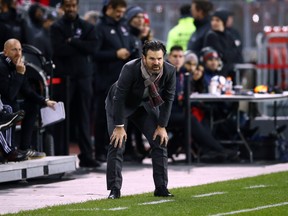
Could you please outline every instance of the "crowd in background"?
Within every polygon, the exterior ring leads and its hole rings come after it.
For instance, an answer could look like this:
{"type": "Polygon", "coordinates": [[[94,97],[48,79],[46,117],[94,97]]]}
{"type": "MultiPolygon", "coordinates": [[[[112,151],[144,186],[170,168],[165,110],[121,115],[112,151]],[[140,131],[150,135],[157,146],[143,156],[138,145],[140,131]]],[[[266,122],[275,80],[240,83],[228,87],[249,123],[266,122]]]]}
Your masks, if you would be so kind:
{"type": "MultiPolygon", "coordinates": [[[[68,116],[65,121],[57,124],[51,129],[55,140],[55,155],[69,155],[69,141],[78,143],[80,150],[79,158],[81,167],[98,167],[101,163],[106,161],[107,149],[109,142],[105,110],[105,99],[110,86],[117,80],[123,65],[133,59],[142,57],[142,46],[145,40],[153,40],[153,31],[149,17],[149,12],[136,5],[128,5],[125,0],[104,0],[102,11],[87,11],[83,17],[78,16],[78,0],[64,0],[53,10],[37,3],[31,4],[26,12],[19,13],[16,0],[0,0],[1,4],[0,23],[0,50],[4,49],[4,43],[11,38],[17,39],[23,44],[30,44],[39,49],[45,58],[54,62],[55,66],[53,77],[59,78],[60,83],[53,85],[53,95],[50,95],[53,100],[64,102],[68,116]]],[[[169,145],[171,155],[178,151],[180,139],[176,140],[177,133],[183,133],[183,128],[177,126],[184,119],[183,94],[183,75],[186,71],[191,73],[191,91],[202,93],[207,92],[212,78],[216,76],[230,77],[234,81],[235,77],[234,64],[243,63],[242,50],[242,42],[239,34],[233,26],[233,12],[223,8],[214,8],[210,1],[198,0],[193,0],[191,4],[182,5],[179,9],[179,22],[167,35],[167,50],[169,54],[167,60],[177,68],[177,89],[175,101],[175,112],[172,111],[170,125],[171,133],[174,133],[169,145]]],[[[193,152],[203,159],[214,161],[233,161],[238,159],[239,154],[237,150],[226,149],[219,143],[217,135],[212,133],[205,122],[207,118],[207,107],[201,103],[192,105],[192,128],[193,152]]],[[[149,156],[149,150],[142,135],[133,124],[129,122],[128,135],[124,160],[141,162],[144,158],[149,156]]],[[[226,104],[225,107],[216,107],[218,112],[224,112],[218,116],[226,116],[225,111],[233,108],[233,104],[226,104]]],[[[29,144],[31,148],[36,148],[35,139],[29,144]]]]}

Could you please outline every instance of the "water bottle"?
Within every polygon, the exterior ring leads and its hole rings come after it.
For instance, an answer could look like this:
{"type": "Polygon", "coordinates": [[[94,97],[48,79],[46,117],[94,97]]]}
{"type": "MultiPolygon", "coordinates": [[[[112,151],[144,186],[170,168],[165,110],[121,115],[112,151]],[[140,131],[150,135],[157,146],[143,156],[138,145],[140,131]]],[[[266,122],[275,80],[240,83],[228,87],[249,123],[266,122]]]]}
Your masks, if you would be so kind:
{"type": "Polygon", "coordinates": [[[231,77],[227,77],[226,79],[225,88],[225,94],[228,95],[232,95],[233,83],[232,78],[231,77]]]}

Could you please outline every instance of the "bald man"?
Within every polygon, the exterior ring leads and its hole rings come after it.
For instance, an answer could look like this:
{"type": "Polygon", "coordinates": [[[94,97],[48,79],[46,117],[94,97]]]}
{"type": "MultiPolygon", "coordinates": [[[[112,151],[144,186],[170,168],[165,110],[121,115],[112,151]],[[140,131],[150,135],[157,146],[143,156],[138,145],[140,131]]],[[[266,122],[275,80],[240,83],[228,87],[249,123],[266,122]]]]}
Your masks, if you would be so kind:
{"type": "Polygon", "coordinates": [[[23,60],[21,43],[16,39],[10,39],[5,42],[4,47],[3,53],[0,54],[0,92],[3,103],[11,106],[14,112],[20,110],[19,105],[17,101],[17,97],[20,93],[24,99],[23,108],[26,113],[21,125],[21,135],[19,148],[27,153],[28,157],[32,159],[44,157],[46,156],[44,152],[39,152],[35,151],[36,141],[32,144],[32,139],[33,129],[40,106],[47,106],[53,108],[56,102],[42,96],[37,93],[31,88],[26,75],[26,67],[23,60]]]}

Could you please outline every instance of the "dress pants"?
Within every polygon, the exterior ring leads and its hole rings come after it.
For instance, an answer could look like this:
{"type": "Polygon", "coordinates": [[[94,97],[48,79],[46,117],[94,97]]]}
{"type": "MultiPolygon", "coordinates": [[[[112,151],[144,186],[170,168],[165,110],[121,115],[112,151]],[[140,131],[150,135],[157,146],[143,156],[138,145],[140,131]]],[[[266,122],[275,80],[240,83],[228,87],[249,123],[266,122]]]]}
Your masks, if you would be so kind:
{"type": "MultiPolygon", "coordinates": [[[[167,187],[168,181],[167,165],[168,165],[167,149],[164,145],[160,145],[160,141],[159,137],[153,141],[153,135],[157,127],[158,121],[158,116],[150,111],[148,115],[148,112],[143,107],[139,107],[129,118],[135,125],[144,135],[147,139],[149,143],[151,148],[151,152],[153,172],[153,178],[155,187],[163,186],[167,187]]],[[[116,148],[115,149],[113,145],[109,145],[107,159],[107,189],[110,190],[114,188],[121,189],[122,183],[122,173],[121,175],[123,159],[123,154],[125,150],[125,144],[124,142],[122,148],[116,148]]],[[[110,136],[111,136],[115,127],[113,120],[113,116],[107,114],[108,131],[110,136]]],[[[127,120],[124,124],[127,125],[127,120]]]]}

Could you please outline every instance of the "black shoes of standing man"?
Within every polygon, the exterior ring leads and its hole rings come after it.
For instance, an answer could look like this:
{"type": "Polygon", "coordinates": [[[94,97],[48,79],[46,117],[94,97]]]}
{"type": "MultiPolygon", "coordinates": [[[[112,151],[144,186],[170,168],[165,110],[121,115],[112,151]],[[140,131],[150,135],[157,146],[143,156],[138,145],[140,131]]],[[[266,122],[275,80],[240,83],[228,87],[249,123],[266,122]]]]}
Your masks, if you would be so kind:
{"type": "MultiPolygon", "coordinates": [[[[174,195],[170,193],[166,187],[164,186],[159,186],[161,187],[156,187],[155,191],[154,192],[154,196],[159,197],[174,197],[174,195]]],[[[110,193],[108,197],[108,199],[116,199],[120,198],[121,194],[120,189],[114,188],[113,188],[110,193]]]]}
{"type": "Polygon", "coordinates": [[[120,189],[114,188],[113,188],[110,193],[108,197],[108,199],[119,199],[121,195],[120,189]]]}
{"type": "Polygon", "coordinates": [[[0,117],[0,130],[3,131],[9,128],[14,125],[18,122],[22,120],[23,119],[25,114],[24,110],[21,110],[14,113],[1,112],[0,117]]]}

